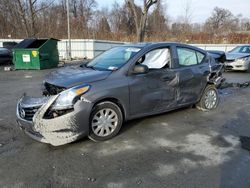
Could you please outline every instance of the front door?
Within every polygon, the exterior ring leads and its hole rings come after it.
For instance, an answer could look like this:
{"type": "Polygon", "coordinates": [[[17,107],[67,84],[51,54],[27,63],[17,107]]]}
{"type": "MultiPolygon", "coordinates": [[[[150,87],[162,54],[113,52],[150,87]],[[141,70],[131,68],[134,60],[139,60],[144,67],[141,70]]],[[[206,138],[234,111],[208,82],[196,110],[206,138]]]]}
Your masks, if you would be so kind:
{"type": "Polygon", "coordinates": [[[130,103],[130,116],[138,116],[150,114],[161,111],[165,109],[172,108],[175,104],[176,100],[175,99],[176,84],[177,84],[176,72],[169,69],[169,66],[171,62],[171,56],[169,48],[165,48],[155,49],[145,54],[139,59],[137,63],[140,63],[148,66],[149,72],[145,74],[133,74],[129,76],[130,103]]]}

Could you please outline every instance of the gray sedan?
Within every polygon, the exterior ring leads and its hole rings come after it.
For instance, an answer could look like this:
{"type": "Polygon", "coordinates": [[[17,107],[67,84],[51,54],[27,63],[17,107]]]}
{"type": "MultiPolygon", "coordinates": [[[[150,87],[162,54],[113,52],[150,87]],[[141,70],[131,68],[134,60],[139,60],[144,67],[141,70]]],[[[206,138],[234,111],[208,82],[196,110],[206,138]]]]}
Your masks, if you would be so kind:
{"type": "Polygon", "coordinates": [[[16,114],[18,123],[25,133],[36,140],[56,146],[72,142],[82,137],[86,136],[95,141],[103,141],[111,138],[117,135],[123,123],[129,120],[161,113],[188,106],[196,105],[197,108],[203,110],[212,110],[216,108],[219,102],[219,98],[217,88],[223,80],[221,73],[221,65],[207,52],[191,46],[177,43],[141,43],[116,47],[109,50],[87,63],[80,65],[61,68],[47,76],[44,81],[44,85],[43,96],[38,98],[32,97],[25,95],[18,101],[16,114]]]}
{"type": "Polygon", "coordinates": [[[238,46],[236,47],[226,54],[226,58],[225,67],[227,70],[233,70],[246,71],[250,71],[250,45],[241,45],[243,46],[238,46]]]}

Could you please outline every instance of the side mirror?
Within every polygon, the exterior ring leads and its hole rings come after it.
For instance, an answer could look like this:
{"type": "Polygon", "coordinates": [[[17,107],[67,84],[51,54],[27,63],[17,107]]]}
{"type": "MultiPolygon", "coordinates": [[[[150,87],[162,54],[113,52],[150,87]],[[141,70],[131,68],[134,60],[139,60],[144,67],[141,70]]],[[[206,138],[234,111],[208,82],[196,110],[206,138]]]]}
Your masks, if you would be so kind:
{"type": "Polygon", "coordinates": [[[137,65],[135,65],[133,70],[132,73],[135,74],[144,74],[149,72],[149,69],[147,65],[139,64],[137,65]]]}

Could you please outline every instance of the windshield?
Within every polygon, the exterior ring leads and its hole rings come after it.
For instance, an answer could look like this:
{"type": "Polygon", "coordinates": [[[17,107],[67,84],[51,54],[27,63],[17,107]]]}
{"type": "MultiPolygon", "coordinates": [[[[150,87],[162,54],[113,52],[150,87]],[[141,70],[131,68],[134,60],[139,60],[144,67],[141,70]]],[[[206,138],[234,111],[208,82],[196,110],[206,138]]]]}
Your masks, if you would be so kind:
{"type": "Polygon", "coordinates": [[[142,49],[139,48],[123,46],[121,47],[116,47],[109,50],[100,55],[87,64],[86,67],[90,67],[99,70],[112,70],[110,71],[116,70],[123,66],[125,64],[137,53],[142,49]]]}
{"type": "Polygon", "coordinates": [[[229,52],[240,53],[250,53],[250,46],[239,46],[237,47],[236,47],[229,52]]]}

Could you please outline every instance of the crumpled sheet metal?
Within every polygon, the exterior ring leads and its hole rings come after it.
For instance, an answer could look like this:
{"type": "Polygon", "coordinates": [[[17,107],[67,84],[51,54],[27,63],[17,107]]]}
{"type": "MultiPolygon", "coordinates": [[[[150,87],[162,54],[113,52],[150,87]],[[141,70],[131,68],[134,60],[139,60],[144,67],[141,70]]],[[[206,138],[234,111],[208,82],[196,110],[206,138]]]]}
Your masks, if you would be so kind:
{"type": "Polygon", "coordinates": [[[24,93],[20,101],[19,101],[21,106],[26,108],[27,106],[27,108],[32,107],[42,106],[44,104],[49,100],[49,97],[31,97],[26,95],[26,93],[24,93]]]}
{"type": "Polygon", "coordinates": [[[45,120],[44,115],[56,99],[57,99],[58,95],[54,96],[52,96],[48,101],[48,102],[41,107],[34,116],[33,119],[33,130],[40,133],[44,138],[46,142],[50,143],[52,145],[57,146],[72,142],[76,140],[79,136],[79,134],[77,131],[77,126],[76,119],[74,115],[74,111],[64,115],[51,119],[46,119],[45,120]]]}

